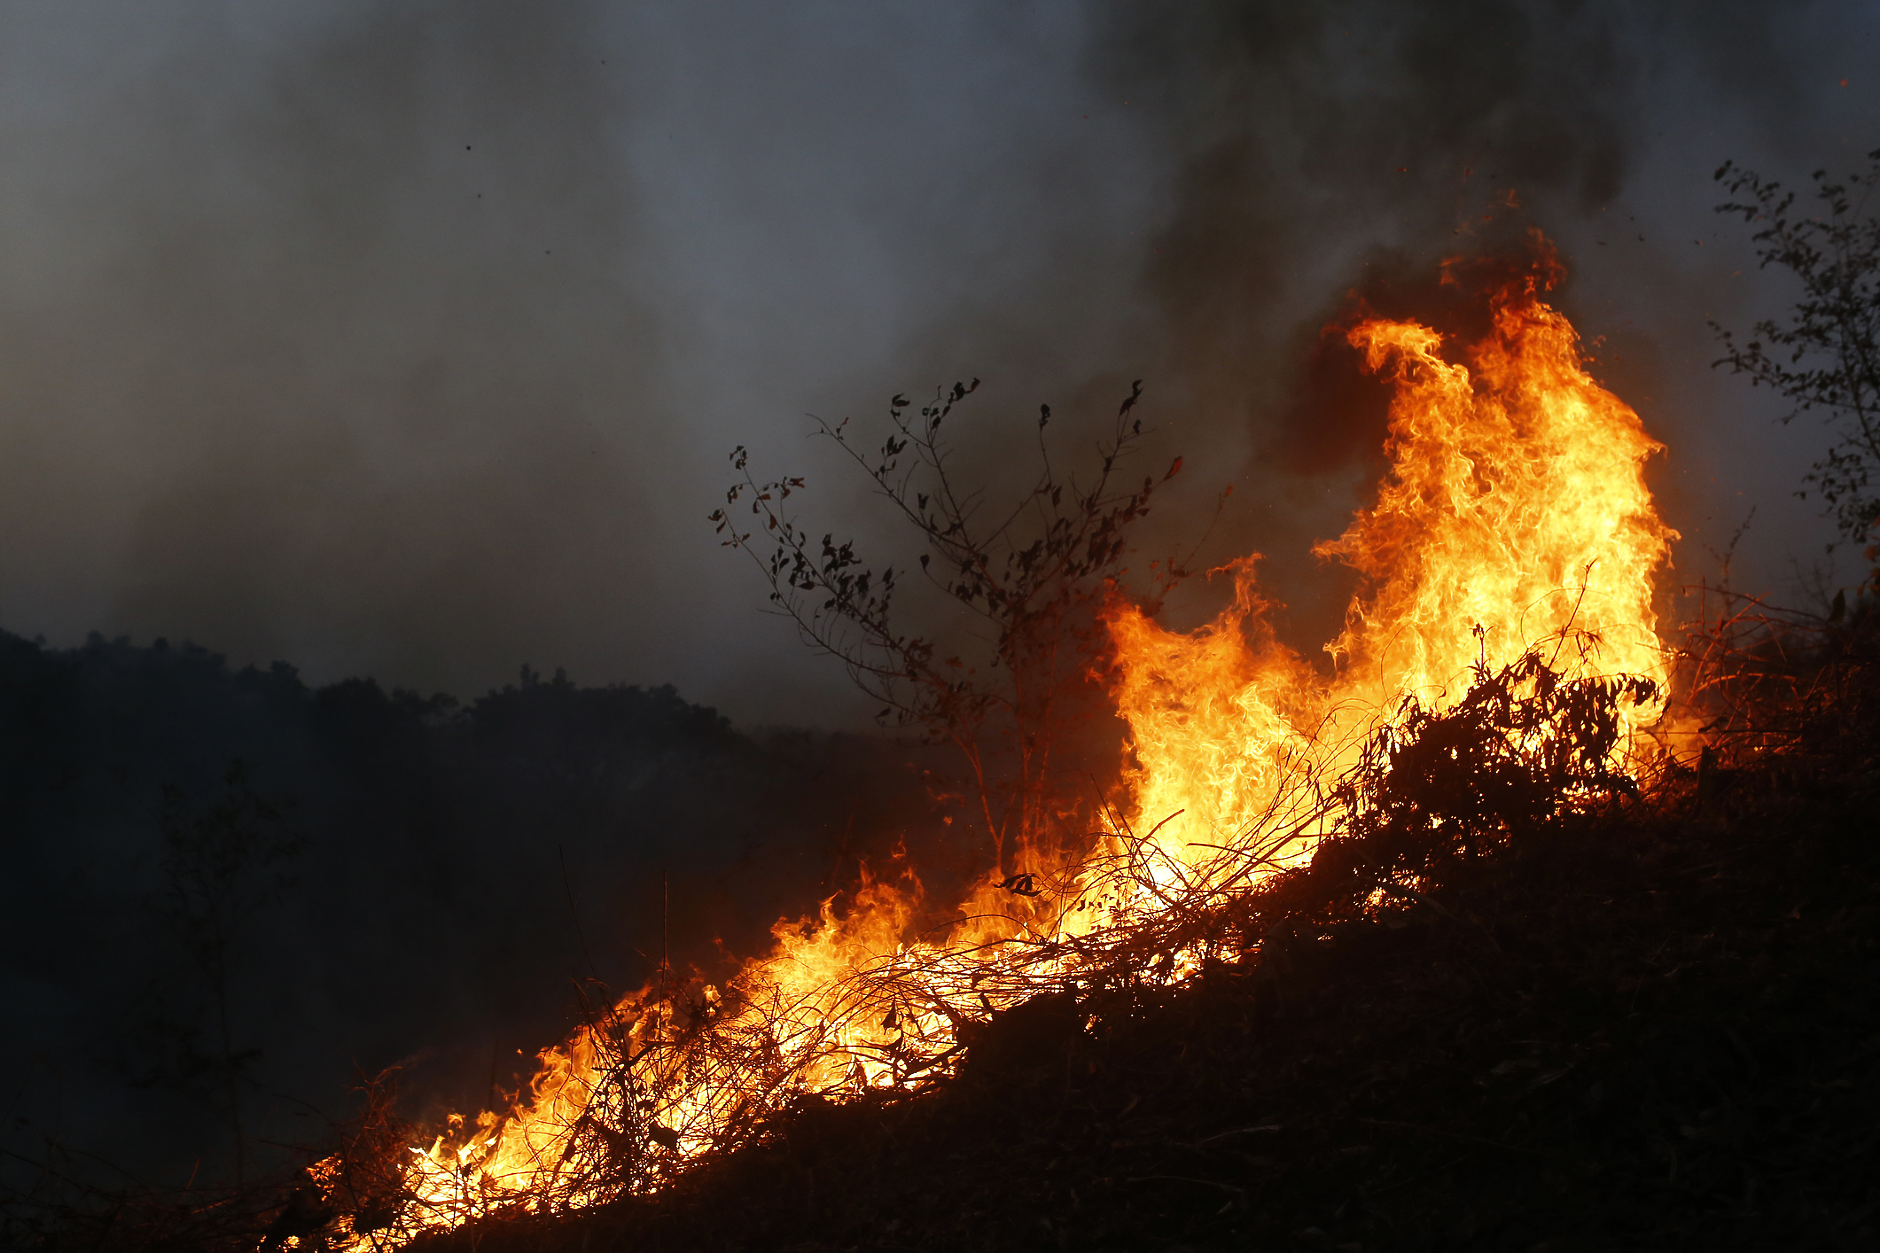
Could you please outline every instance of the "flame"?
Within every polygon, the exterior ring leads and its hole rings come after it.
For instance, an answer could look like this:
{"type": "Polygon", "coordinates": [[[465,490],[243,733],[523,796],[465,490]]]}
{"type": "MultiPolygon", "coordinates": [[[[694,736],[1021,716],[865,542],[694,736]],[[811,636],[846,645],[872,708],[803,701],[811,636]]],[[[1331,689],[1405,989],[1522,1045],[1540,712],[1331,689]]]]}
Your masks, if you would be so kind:
{"type": "MultiPolygon", "coordinates": [[[[1016,918],[996,889],[984,886],[951,936],[910,943],[906,931],[921,898],[917,879],[865,880],[847,910],[775,927],[775,947],[724,987],[653,987],[603,1010],[563,1044],[543,1052],[526,1100],[413,1150],[400,1234],[457,1225],[480,1213],[571,1208],[658,1183],[730,1129],[805,1092],[838,1096],[922,1082],[957,1051],[963,1026],[1028,996],[1040,976],[1075,977],[1079,939],[1152,919],[1172,891],[1251,881],[1308,854],[1327,817],[1324,782],[1349,766],[1365,739],[1412,701],[1435,710],[1462,697],[1476,668],[1509,664],[1539,644],[1571,675],[1667,677],[1652,595],[1675,534],[1659,521],[1643,472],[1659,450],[1634,411],[1590,377],[1569,321],[1540,298],[1544,283],[1531,275],[1494,294],[1489,334],[1459,350],[1418,322],[1366,319],[1347,333],[1369,368],[1392,384],[1386,473],[1374,504],[1316,553],[1350,565],[1362,579],[1323,673],[1274,638],[1249,557],[1229,564],[1235,598],[1214,621],[1189,634],[1166,630],[1119,593],[1104,614],[1117,659],[1116,706],[1130,728],[1129,801],[1095,849],[1053,879],[1061,903],[1016,918]]],[[[1618,754],[1639,754],[1659,706],[1631,707],[1618,754]]],[[[1194,968],[1199,955],[1184,951],[1147,976],[1176,981],[1194,968]]]]}
{"type": "MultiPolygon", "coordinates": [[[[1663,683],[1668,670],[1653,603],[1654,580],[1676,535],[1659,520],[1643,474],[1646,461],[1663,448],[1646,435],[1637,414],[1587,373],[1571,323],[1541,300],[1531,280],[1496,294],[1490,334],[1451,361],[1437,332],[1415,322],[1368,319],[1348,332],[1369,368],[1392,382],[1386,476],[1375,500],[1340,537],[1314,549],[1353,567],[1363,580],[1339,637],[1327,647],[1336,668],[1329,683],[1273,638],[1254,584],[1252,558],[1231,564],[1236,599],[1214,622],[1187,636],[1162,628],[1127,601],[1116,601],[1109,617],[1123,675],[1116,698],[1134,739],[1134,822],[1148,824],[1178,813],[1156,837],[1170,865],[1194,865],[1192,849],[1230,843],[1269,818],[1304,761],[1323,776],[1348,764],[1366,734],[1410,698],[1438,710],[1463,695],[1476,666],[1505,666],[1541,642],[1574,677],[1641,676],[1663,683]]],[[[1626,732],[1637,732],[1663,712],[1658,706],[1626,710],[1626,732]]]]}

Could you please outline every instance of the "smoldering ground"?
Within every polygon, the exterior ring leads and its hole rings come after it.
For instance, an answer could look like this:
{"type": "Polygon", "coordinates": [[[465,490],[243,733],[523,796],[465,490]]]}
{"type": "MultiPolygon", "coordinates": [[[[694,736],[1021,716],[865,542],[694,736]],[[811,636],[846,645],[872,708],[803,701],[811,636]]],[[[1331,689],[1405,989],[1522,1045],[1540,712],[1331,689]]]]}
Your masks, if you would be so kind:
{"type": "MultiPolygon", "coordinates": [[[[762,607],[753,573],[719,548],[704,515],[723,499],[730,446],[747,443],[765,468],[810,476],[804,510],[893,558],[895,538],[830,450],[805,441],[808,412],[869,422],[892,394],[977,375],[986,382],[957,428],[964,470],[995,481],[1021,464],[1038,402],[1050,402],[1068,454],[1139,377],[1157,436],[1146,473],[1183,453],[1188,468],[1153,519],[1158,549],[1198,535],[1222,486],[1237,487],[1199,560],[1257,550],[1303,648],[1327,637],[1344,589],[1306,550],[1340,529],[1373,470],[1381,410],[1361,382],[1311,373],[1319,329],[1360,293],[1426,282],[1441,258],[1547,231],[1573,275],[1561,296],[1613,386],[1671,448],[1657,485],[1694,577],[1757,505],[1735,574],[1773,587],[1819,556],[1827,530],[1791,492],[1825,443],[1715,372],[1709,318],[1742,327],[1786,297],[1759,278],[1739,226],[1716,218],[1710,172],[1727,157],[1794,181],[1876,146],[1875,14],[1861,5],[1270,4],[648,5],[466,3],[146,6],[97,0],[0,9],[0,599],[0,627],[74,646],[89,632],[199,640],[243,663],[290,659],[317,685],[354,675],[469,696],[510,680],[522,662],[568,667],[581,682],[664,683],[749,721],[853,723],[869,712],[762,607]]],[[[276,997],[279,1030],[320,1011],[337,963],[276,997]]],[[[405,934],[333,875],[331,908],[375,937],[405,934]]],[[[570,943],[555,877],[509,906],[570,943]]],[[[439,898],[477,910],[503,880],[502,855],[439,898]]],[[[430,1045],[420,1002],[410,1039],[374,1039],[372,1066],[430,1045]]],[[[542,834],[519,817],[485,834],[540,861],[542,834]]],[[[128,823],[93,851],[107,862],[156,828],[128,823]]],[[[189,769],[212,788],[229,740],[189,769]]],[[[129,805],[151,809],[160,780],[146,768],[129,805]]],[[[62,984],[37,1022],[63,1021],[62,984]]]]}

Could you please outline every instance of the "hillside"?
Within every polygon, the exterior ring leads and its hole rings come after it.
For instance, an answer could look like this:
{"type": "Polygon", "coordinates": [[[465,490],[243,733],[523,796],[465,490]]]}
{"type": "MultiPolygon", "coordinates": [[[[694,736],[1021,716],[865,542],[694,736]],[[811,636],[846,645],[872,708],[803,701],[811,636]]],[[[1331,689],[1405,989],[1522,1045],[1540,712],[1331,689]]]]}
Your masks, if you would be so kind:
{"type": "Polygon", "coordinates": [[[484,1101],[574,1020],[577,978],[635,987],[668,952],[675,966],[707,966],[763,943],[776,916],[805,912],[854,873],[855,861],[936,828],[911,747],[884,739],[809,732],[747,733],[668,688],[593,687],[523,668],[518,682],[469,701],[386,689],[366,678],[312,685],[287,664],[242,668],[195,644],[101,639],[64,650],[0,632],[0,989],[9,1008],[0,1064],[9,1078],[0,1148],[0,1202],[44,1197],[42,1168],[50,1163],[89,1187],[155,1189],[232,1181],[231,1080],[237,1096],[249,1177],[286,1169],[345,1112],[356,1077],[398,1063],[414,1118],[484,1101]],[[189,923],[225,922],[219,950],[191,944],[189,923]],[[229,1015],[225,1050],[210,1007],[219,994],[229,1015]]]}
{"type": "MultiPolygon", "coordinates": [[[[1522,819],[1522,761],[1505,756],[1507,704],[1471,748],[1465,733],[1485,705],[1472,698],[1405,734],[1361,821],[1321,846],[1313,861],[1228,904],[1209,924],[1242,935],[1238,956],[1172,981],[1134,959],[960,1030],[963,1051],[927,1085],[838,1103],[803,1096],[679,1169],[663,1140],[642,1175],[666,1185],[573,1214],[498,1212],[408,1246],[431,1253],[565,1253],[611,1248],[642,1250],[1316,1249],[1869,1248],[1880,1225],[1880,1183],[1871,1167],[1880,1121],[1879,859],[1870,816],[1880,798],[1880,689],[1871,624],[1827,635],[1810,658],[1773,646],[1724,658],[1714,745],[1698,765],[1522,819]],[[1380,901],[1353,868],[1414,865],[1419,888],[1380,901]]],[[[345,1223],[374,1241],[376,1201],[344,1210],[287,1177],[243,1189],[133,1190],[28,1213],[13,1197],[16,1244],[45,1250],[331,1248],[345,1223]]],[[[383,1125],[382,1159],[407,1161],[413,1130],[394,1117],[383,1125]]],[[[1508,673],[1481,677],[1478,693],[1507,693],[1508,673]]]]}
{"type": "Polygon", "coordinates": [[[914,1099],[800,1105],[753,1144],[701,1163],[669,1191],[577,1217],[485,1221],[418,1247],[524,1253],[612,1248],[647,1250],[1307,1249],[1870,1248],[1880,1224],[1880,1178],[1872,1168],[1880,1124],[1880,864],[1872,815],[1879,800],[1872,680],[1863,663],[1839,671],[1833,702],[1785,731],[1783,750],[1666,779],[1652,796],[1550,823],[1490,855],[1451,863],[1421,905],[1264,948],[1174,989],[1116,987],[1022,1006],[976,1037],[957,1077],[914,1099]]]}

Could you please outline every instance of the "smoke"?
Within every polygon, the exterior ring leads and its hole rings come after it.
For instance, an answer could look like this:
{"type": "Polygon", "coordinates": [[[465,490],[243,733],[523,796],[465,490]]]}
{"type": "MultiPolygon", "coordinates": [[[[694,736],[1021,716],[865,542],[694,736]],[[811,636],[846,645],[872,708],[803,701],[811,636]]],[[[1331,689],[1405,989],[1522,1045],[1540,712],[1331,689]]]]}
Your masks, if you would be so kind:
{"type": "Polygon", "coordinates": [[[565,665],[582,681],[670,682],[745,719],[847,719],[840,681],[762,614],[756,582],[702,521],[725,487],[723,454],[741,442],[777,472],[810,473],[816,517],[872,535],[865,497],[803,436],[806,411],[864,419],[894,392],[980,375],[974,458],[996,469],[1038,402],[1099,416],[1139,376],[1166,448],[1187,455],[1189,503],[1166,518],[1168,540],[1200,530],[1205,500],[1230,481],[1240,488],[1205,556],[1261,547],[1276,585],[1318,627],[1340,598],[1305,549],[1360,501],[1376,414],[1300,402],[1317,329],[1379,273],[1427,275],[1443,256],[1537,224],[1559,240],[1574,277],[1564,296],[1611,380],[1676,451],[1664,490],[1682,530],[1727,535],[1753,496],[1769,577],[1820,539],[1812,514],[1782,502],[1815,450],[1710,371],[1707,316],[1742,326],[1762,301],[1743,243],[1710,215],[1709,171],[1725,157],[1794,176],[1872,147],[1875,86],[1847,62],[1876,32],[1863,6],[1472,3],[918,5],[330,3],[277,6],[77,0],[0,15],[0,624],[69,644],[89,630],[198,639],[243,661],[290,658],[317,681],[370,672],[391,683],[476,693],[522,664],[565,665]]]}
{"type": "MultiPolygon", "coordinates": [[[[1760,511],[1732,561],[1740,585],[1832,596],[1835,568],[1813,569],[1828,528],[1790,493],[1828,441],[1710,368],[1713,320],[1741,328],[1782,306],[1709,178],[1726,157],[1792,183],[1879,146],[1880,79],[1855,59],[1880,43],[1880,8],[1857,4],[1522,2],[1147,3],[1141,0],[667,4],[189,0],[0,5],[0,629],[74,645],[90,631],[199,642],[241,663],[289,660],[316,686],[352,675],[474,697],[531,665],[587,683],[668,683],[742,722],[859,723],[842,675],[764,613],[761,582],[705,521],[728,485],[727,451],[747,444],[759,474],[806,474],[804,520],[898,561],[891,530],[804,415],[879,417],[889,396],[976,376],[986,381],[951,425],[968,479],[1021,475],[1043,401],[1065,456],[1141,377],[1153,473],[1182,453],[1187,470],[1157,497],[1155,551],[1187,550],[1225,486],[1236,488],[1197,560],[1263,551],[1262,577],[1293,610],[1281,627],[1306,651],[1331,636],[1348,588],[1308,547],[1341,531],[1376,469],[1383,400],[1325,328],[1360,301],[1468,329],[1435,281],[1442,259],[1525,247],[1532,226],[1555,240],[1571,276],[1559,294],[1609,383],[1671,448],[1655,488],[1684,541],[1679,576],[1710,576],[1752,505],[1760,511]]],[[[399,941],[404,970],[426,964],[406,895],[436,865],[426,919],[516,894],[515,918],[483,941],[514,968],[469,974],[374,1037],[386,1061],[411,1037],[462,1041],[483,1016],[518,1034],[561,1013],[562,1002],[503,998],[567,954],[573,882],[648,885],[643,860],[672,840],[709,860],[738,839],[776,834],[777,813],[701,774],[722,812],[614,797],[635,822],[581,828],[520,803],[470,852],[442,818],[433,844],[362,823],[310,769],[294,785],[332,810],[326,901],[366,955],[399,941]],[[369,840],[422,863],[342,900],[369,840]],[[516,847],[567,839],[573,875],[532,849],[535,880],[517,884],[516,847]]],[[[135,870],[162,759],[134,754],[139,791],[99,766],[118,821],[41,827],[36,852],[135,870]]],[[[32,861],[19,875],[19,929],[47,945],[35,912],[116,908],[82,875],[55,893],[32,861]]],[[[314,975],[280,984],[281,1022],[377,1017],[372,994],[327,1003],[314,975]]],[[[58,965],[21,946],[32,1021],[52,1022],[102,976],[39,981],[58,965]]],[[[66,785],[24,750],[48,737],[30,703],[20,718],[20,796],[66,785]]],[[[624,888],[581,909],[651,919],[651,892],[624,888]]],[[[277,752],[241,723],[202,760],[277,752]]],[[[774,856],[797,857],[825,827],[805,818],[774,856]]],[[[248,680],[227,676],[230,708],[252,711],[248,680]]],[[[375,793],[358,810],[390,825],[396,810],[375,793]]],[[[147,733],[173,745],[200,711],[147,733]]],[[[102,729],[92,765],[128,754],[102,729]]],[[[1205,614],[1207,588],[1175,614],[1205,614]]]]}
{"type": "Polygon", "coordinates": [[[9,532],[33,537],[32,566],[9,577],[9,620],[64,635],[92,626],[222,641],[245,657],[301,656],[330,671],[379,666],[420,684],[489,676],[487,658],[516,662],[545,642],[531,627],[558,597],[579,617],[622,610],[591,561],[659,506],[620,489],[634,465],[671,456],[656,322],[634,282],[638,214],[610,130],[626,95],[591,52],[592,15],[572,7],[558,24],[505,21],[498,6],[329,6],[323,18],[219,5],[183,6],[164,21],[106,4],[44,13],[6,44],[43,118],[11,143],[4,332],[9,532]]]}
{"type": "Polygon", "coordinates": [[[1874,24],[1851,6],[1532,4],[1471,0],[1410,6],[1354,1],[1311,6],[1247,3],[1187,6],[1177,22],[1159,5],[1115,4],[1103,67],[1157,116],[1168,148],[1179,151],[1173,204],[1143,271],[1165,334],[1159,375],[1174,381],[1186,439],[1255,503],[1228,523],[1227,544],[1267,551],[1266,574],[1300,610],[1296,641],[1309,649],[1330,636],[1349,581],[1306,557],[1311,538],[1338,533],[1378,469],[1385,399],[1328,327],[1357,301],[1393,316],[1418,316],[1463,339],[1479,334],[1437,279],[1447,257],[1523,255],[1536,228],[1560,242],[1571,278],[1558,297],[1584,333],[1605,378],[1673,448],[1661,495],[1691,542],[1683,566],[1694,580],[1711,561],[1703,552],[1759,501],[1764,520],[1736,574],[1755,583],[1792,582],[1792,557],[1818,554],[1823,526],[1788,496],[1821,444],[1768,428],[1768,409],[1705,367],[1716,353],[1708,319],[1743,325],[1771,293],[1751,290],[1754,261],[1714,216],[1711,169],[1727,156],[1799,176],[1794,153],[1854,164],[1880,137],[1860,123],[1876,94],[1871,80],[1848,85],[1837,43],[1874,24]]]}
{"type": "Polygon", "coordinates": [[[722,488],[723,453],[740,441],[796,459],[804,409],[874,403],[910,383],[905,343],[922,342],[917,378],[1055,356],[1087,370],[1131,278],[1118,244],[1144,193],[1106,167],[1129,140],[1098,113],[1095,142],[1058,133],[1077,102],[1075,12],[1061,4],[1018,19],[991,5],[932,16],[921,5],[674,8],[436,4],[296,6],[290,13],[198,3],[157,18],[133,5],[76,5],[13,19],[0,348],[6,435],[7,623],[72,641],[91,628],[206,640],[244,660],[289,657],[318,679],[369,671],[395,682],[475,692],[530,662],[567,664],[583,679],[677,680],[727,697],[743,713],[786,714],[821,680],[782,637],[764,638],[748,584],[702,522],[722,488]],[[753,672],[782,694],[737,698],[753,672]]]}

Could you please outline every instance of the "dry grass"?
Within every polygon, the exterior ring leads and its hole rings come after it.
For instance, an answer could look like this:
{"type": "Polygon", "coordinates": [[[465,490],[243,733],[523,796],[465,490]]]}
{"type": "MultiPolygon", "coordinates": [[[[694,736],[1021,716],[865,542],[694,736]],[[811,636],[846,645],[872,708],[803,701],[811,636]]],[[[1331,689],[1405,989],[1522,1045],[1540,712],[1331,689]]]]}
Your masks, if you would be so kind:
{"type": "MultiPolygon", "coordinates": [[[[623,1239],[643,1248],[1214,1247],[1256,1238],[1385,1247],[1724,1242],[1786,1223],[1831,1247],[1870,1228],[1872,1187],[1847,1166],[1872,1138],[1874,1001],[1866,986],[1877,920],[1872,848],[1857,836],[1876,797],[1874,631],[1811,628],[1752,607],[1697,636],[1682,658],[1675,709],[1712,744],[1696,770],[1670,765],[1640,784],[1610,767],[1621,708],[1649,695],[1638,681],[1565,680],[1537,656],[1478,678],[1468,699],[1441,715],[1412,710],[1340,780],[1301,779],[1269,828],[1172,877],[1147,838],[1123,827],[1094,860],[1014,901],[1004,932],[970,948],[918,948],[851,972],[815,1029],[758,983],[714,1003],[679,983],[593,1014],[597,1084],[557,1162],[561,1196],[541,1195],[420,1243],[545,1250],[623,1239]],[[1056,925],[1072,882],[1129,886],[1103,924],[1075,936],[1056,925]],[[660,1123],[676,1088],[714,1079],[737,1101],[701,1111],[696,1127],[660,1123]],[[1299,822],[1331,821],[1310,862],[1261,876],[1299,822]],[[895,1026],[862,1043],[839,1029],[844,1018],[895,1026]],[[671,1150],[679,1135],[708,1141],[689,1157],[671,1150]],[[859,1082],[864,1059],[889,1082],[859,1082]]],[[[346,1136],[322,1197],[303,1188],[199,1200],[46,1198],[13,1210],[16,1234],[47,1247],[255,1247],[266,1232],[317,1243],[340,1209],[389,1244],[413,1218],[395,1164],[409,1137],[377,1093],[366,1118],[346,1136]]]]}

